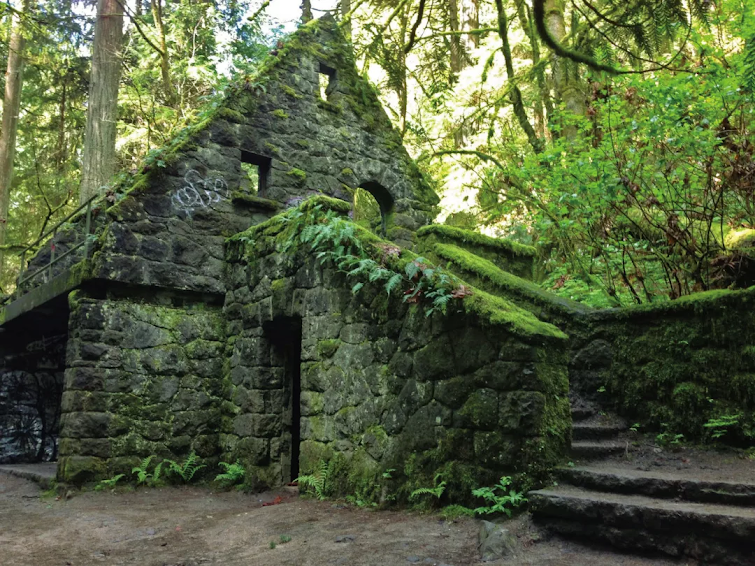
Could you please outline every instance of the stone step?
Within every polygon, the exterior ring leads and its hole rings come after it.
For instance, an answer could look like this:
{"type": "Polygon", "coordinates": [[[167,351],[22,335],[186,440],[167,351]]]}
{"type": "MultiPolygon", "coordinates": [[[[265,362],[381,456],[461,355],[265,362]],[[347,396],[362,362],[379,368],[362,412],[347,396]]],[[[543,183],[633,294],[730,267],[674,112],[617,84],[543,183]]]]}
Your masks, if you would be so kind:
{"type": "Polygon", "coordinates": [[[625,429],[622,426],[614,424],[600,424],[584,422],[573,423],[572,430],[572,435],[574,440],[596,440],[614,438],[625,429]]]}
{"type": "Polygon", "coordinates": [[[572,457],[584,459],[595,459],[621,453],[627,450],[627,445],[621,442],[601,441],[593,441],[581,440],[572,442],[570,452],[572,457]]]}
{"type": "Polygon", "coordinates": [[[697,503],[679,502],[636,495],[601,493],[566,485],[555,488],[530,492],[528,496],[535,519],[543,523],[550,529],[561,534],[603,541],[620,548],[635,551],[654,551],[676,556],[685,556],[708,563],[731,564],[755,564],[755,508],[697,503]]]}
{"type": "Polygon", "coordinates": [[[582,406],[580,407],[572,407],[571,410],[572,421],[575,422],[586,420],[595,415],[596,411],[591,408],[582,406]]]}
{"type": "Polygon", "coordinates": [[[557,471],[560,479],[574,486],[597,491],[624,494],[633,494],[666,499],[677,499],[692,502],[732,505],[755,506],[755,478],[750,482],[725,481],[698,479],[688,475],[599,467],[579,466],[571,468],[562,468],[557,471]]]}

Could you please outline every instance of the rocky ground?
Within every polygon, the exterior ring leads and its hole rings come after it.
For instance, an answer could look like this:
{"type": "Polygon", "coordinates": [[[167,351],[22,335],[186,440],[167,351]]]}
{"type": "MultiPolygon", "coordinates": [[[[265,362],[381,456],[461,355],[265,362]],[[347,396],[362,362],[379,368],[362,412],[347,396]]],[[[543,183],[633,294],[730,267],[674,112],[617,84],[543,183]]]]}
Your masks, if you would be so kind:
{"type": "MultiPolygon", "coordinates": [[[[214,565],[297,566],[313,565],[398,566],[417,564],[460,566],[482,563],[478,548],[479,521],[467,519],[454,522],[441,521],[437,516],[395,511],[369,511],[330,501],[321,502],[302,498],[288,492],[248,495],[235,492],[217,493],[202,487],[147,489],[115,493],[82,491],[69,498],[44,497],[37,485],[21,478],[0,474],[0,562],[5,566],[87,566],[91,565],[190,566],[214,565]]],[[[630,566],[675,564],[664,559],[630,557],[607,550],[588,548],[540,533],[526,515],[506,524],[515,537],[514,555],[489,564],[534,565],[572,565],[630,566]]]]}

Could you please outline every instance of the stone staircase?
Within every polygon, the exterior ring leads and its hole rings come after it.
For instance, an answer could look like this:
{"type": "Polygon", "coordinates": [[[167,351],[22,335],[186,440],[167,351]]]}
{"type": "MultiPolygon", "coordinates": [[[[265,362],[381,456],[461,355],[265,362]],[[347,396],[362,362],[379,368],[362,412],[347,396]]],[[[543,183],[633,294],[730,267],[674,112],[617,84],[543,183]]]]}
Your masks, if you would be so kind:
{"type": "Polygon", "coordinates": [[[574,459],[587,460],[599,458],[615,454],[626,453],[629,449],[628,443],[620,441],[619,435],[627,430],[626,424],[616,416],[602,412],[596,405],[580,400],[572,401],[572,439],[571,454],[574,459]]]}
{"type": "Polygon", "coordinates": [[[619,420],[609,415],[597,414],[593,408],[573,403],[573,433],[572,456],[576,463],[558,470],[556,486],[528,493],[534,519],[552,532],[589,541],[607,543],[626,551],[662,554],[698,561],[702,564],[755,565],[755,475],[747,474],[743,477],[727,478],[725,473],[716,474],[670,466],[657,469],[642,469],[626,460],[630,455],[630,442],[620,440],[624,427],[619,420]]]}

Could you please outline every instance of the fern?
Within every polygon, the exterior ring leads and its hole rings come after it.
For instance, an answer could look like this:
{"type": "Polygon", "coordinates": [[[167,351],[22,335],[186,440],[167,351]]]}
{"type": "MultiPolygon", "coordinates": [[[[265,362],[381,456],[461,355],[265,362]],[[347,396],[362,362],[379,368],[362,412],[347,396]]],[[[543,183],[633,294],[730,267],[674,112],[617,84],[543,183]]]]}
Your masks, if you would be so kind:
{"type": "Polygon", "coordinates": [[[510,517],[513,509],[527,501],[522,492],[511,489],[507,490],[512,481],[510,477],[505,476],[500,479],[499,483],[491,487],[484,487],[472,490],[474,496],[483,498],[488,504],[474,509],[475,514],[487,514],[502,513],[510,517]]]}
{"type": "Polygon", "coordinates": [[[102,480],[94,487],[95,491],[101,491],[106,488],[111,489],[115,488],[117,482],[125,476],[125,474],[119,474],[109,479],[102,480]]]}
{"type": "Polygon", "coordinates": [[[225,471],[217,475],[213,480],[224,485],[233,485],[243,480],[245,476],[246,471],[243,465],[242,466],[238,460],[234,463],[230,464],[226,462],[220,462],[219,464],[225,471]]]}
{"type": "Polygon", "coordinates": [[[329,471],[329,463],[321,460],[317,468],[313,474],[300,476],[294,481],[302,488],[314,490],[316,497],[320,500],[325,499],[326,488],[329,471]]]}
{"type": "Polygon", "coordinates": [[[181,465],[172,460],[166,460],[162,462],[168,465],[168,474],[174,474],[180,477],[184,483],[190,482],[193,478],[197,471],[205,467],[204,463],[199,465],[200,459],[193,451],[181,465]]]}
{"type": "Polygon", "coordinates": [[[151,479],[152,475],[148,473],[148,469],[151,462],[155,457],[153,454],[143,459],[140,465],[133,468],[131,472],[137,475],[137,485],[145,484],[151,479]]]}
{"type": "Polygon", "coordinates": [[[435,475],[433,482],[435,486],[431,488],[423,487],[416,489],[410,493],[409,498],[411,501],[427,495],[432,496],[439,500],[445,490],[446,484],[446,480],[438,482],[442,476],[440,473],[435,475]]]}

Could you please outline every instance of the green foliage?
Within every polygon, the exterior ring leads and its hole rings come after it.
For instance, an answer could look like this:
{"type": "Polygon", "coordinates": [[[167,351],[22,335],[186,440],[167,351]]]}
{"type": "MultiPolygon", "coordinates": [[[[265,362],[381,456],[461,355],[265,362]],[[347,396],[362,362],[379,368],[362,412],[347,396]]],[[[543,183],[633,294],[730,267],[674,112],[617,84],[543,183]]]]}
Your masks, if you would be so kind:
{"type": "Polygon", "coordinates": [[[292,539],[293,538],[289,535],[283,534],[279,536],[279,541],[281,544],[285,544],[291,541],[292,539]]]}
{"type": "Polygon", "coordinates": [[[409,496],[409,500],[417,500],[425,496],[431,496],[439,500],[445,491],[447,482],[442,479],[442,473],[438,473],[434,476],[433,483],[433,487],[421,487],[412,491],[409,496]]]}
{"type": "Polygon", "coordinates": [[[101,491],[107,489],[114,489],[119,480],[126,476],[123,474],[119,474],[109,479],[105,479],[100,481],[94,488],[95,491],[101,491]]]}
{"type": "Polygon", "coordinates": [[[153,487],[159,484],[162,470],[163,462],[158,463],[154,468],[152,472],[149,472],[149,468],[152,461],[155,457],[155,455],[151,455],[142,460],[139,466],[135,466],[132,470],[132,474],[136,474],[137,485],[146,485],[153,487]]]}
{"type": "Polygon", "coordinates": [[[237,460],[235,463],[219,462],[219,466],[225,470],[223,473],[217,474],[214,480],[225,486],[231,486],[239,483],[243,481],[245,477],[246,471],[245,467],[237,460]]]}
{"type": "Polygon", "coordinates": [[[168,474],[179,477],[183,483],[187,483],[191,481],[199,470],[207,466],[200,464],[200,459],[193,451],[181,464],[173,460],[167,459],[161,463],[168,465],[168,474]]]}
{"type": "Polygon", "coordinates": [[[365,234],[353,223],[340,217],[337,213],[315,206],[308,216],[301,211],[293,213],[288,219],[289,223],[300,222],[304,225],[296,230],[292,230],[291,237],[283,243],[282,250],[286,251],[302,244],[310,246],[320,263],[329,262],[348,277],[358,279],[351,291],[356,294],[368,283],[380,283],[388,295],[401,292],[404,302],[424,305],[426,317],[437,311],[445,312],[450,300],[470,295],[472,291],[463,286],[459,280],[442,269],[431,265],[424,258],[416,257],[402,261],[402,250],[395,245],[365,238],[365,234]]]}
{"type": "Polygon", "coordinates": [[[499,483],[491,487],[483,487],[475,489],[471,492],[474,496],[482,498],[487,504],[473,510],[477,514],[497,514],[502,513],[509,517],[511,516],[513,510],[527,501],[522,492],[517,491],[509,488],[512,482],[511,477],[505,476],[500,479],[499,483]]]}
{"type": "Polygon", "coordinates": [[[476,514],[474,510],[464,506],[455,504],[453,505],[449,505],[445,507],[440,511],[440,515],[444,520],[449,521],[453,521],[458,519],[462,517],[472,517],[476,514]]]}
{"type": "Polygon", "coordinates": [[[328,462],[321,460],[315,470],[312,474],[302,475],[295,479],[294,481],[298,483],[299,487],[305,490],[310,490],[314,491],[316,498],[323,501],[326,497],[326,491],[330,469],[328,462]]]}
{"type": "Polygon", "coordinates": [[[744,437],[751,439],[755,438],[755,426],[750,426],[745,423],[741,413],[736,414],[722,414],[718,416],[710,418],[703,426],[709,433],[712,440],[719,440],[740,430],[744,437]]]}

